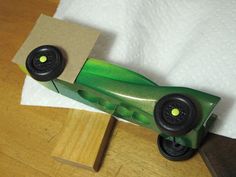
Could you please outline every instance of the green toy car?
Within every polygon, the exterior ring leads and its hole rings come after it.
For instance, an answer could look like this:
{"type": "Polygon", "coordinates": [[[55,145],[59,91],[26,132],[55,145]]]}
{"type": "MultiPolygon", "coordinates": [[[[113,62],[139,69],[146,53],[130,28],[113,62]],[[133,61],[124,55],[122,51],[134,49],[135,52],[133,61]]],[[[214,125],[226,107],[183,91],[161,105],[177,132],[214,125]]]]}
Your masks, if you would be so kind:
{"type": "Polygon", "coordinates": [[[125,120],[156,131],[159,135],[157,143],[160,151],[162,155],[171,160],[184,160],[189,158],[193,155],[195,150],[200,146],[210,126],[216,117],[212,112],[217,103],[219,102],[220,98],[216,96],[189,88],[179,87],[160,86],[150,80],[139,74],[122,67],[100,60],[93,58],[88,58],[84,64],[73,84],[56,78],[63,72],[66,62],[57,46],[45,45],[34,49],[28,56],[26,62],[26,67],[27,71],[33,78],[41,83],[48,88],[63,95],[98,109],[125,120]]]}

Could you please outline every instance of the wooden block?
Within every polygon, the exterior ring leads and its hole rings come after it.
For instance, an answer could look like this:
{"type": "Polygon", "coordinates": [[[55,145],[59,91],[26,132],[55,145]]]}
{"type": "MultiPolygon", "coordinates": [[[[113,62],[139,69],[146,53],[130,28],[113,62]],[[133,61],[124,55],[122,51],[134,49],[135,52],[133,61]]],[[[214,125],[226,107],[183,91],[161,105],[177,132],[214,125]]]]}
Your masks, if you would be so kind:
{"type": "Polygon", "coordinates": [[[62,132],[57,144],[52,153],[52,156],[57,160],[63,163],[85,168],[94,171],[98,171],[102,160],[103,155],[109,141],[109,138],[112,132],[112,130],[115,124],[116,120],[107,114],[87,112],[87,111],[72,110],[69,114],[69,119],[62,132]]]}

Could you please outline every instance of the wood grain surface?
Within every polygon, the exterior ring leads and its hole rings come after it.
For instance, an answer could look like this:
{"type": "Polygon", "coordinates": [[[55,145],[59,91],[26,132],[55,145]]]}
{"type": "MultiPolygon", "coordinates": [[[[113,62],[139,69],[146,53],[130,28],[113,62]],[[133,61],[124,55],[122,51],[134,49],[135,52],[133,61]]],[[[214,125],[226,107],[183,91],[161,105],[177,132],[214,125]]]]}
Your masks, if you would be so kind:
{"type": "Polygon", "coordinates": [[[47,15],[53,15],[58,4],[55,0],[50,1],[44,0],[26,0],[22,1],[16,0],[10,0],[8,1],[0,0],[0,92],[1,96],[0,103],[1,112],[0,121],[0,176],[5,177],[12,177],[14,176],[21,177],[25,176],[30,177],[90,177],[94,176],[109,177],[155,177],[153,176],[168,177],[172,176],[177,177],[209,177],[210,173],[201,158],[199,154],[187,161],[183,162],[171,162],[163,158],[157,150],[156,143],[156,133],[147,129],[130,124],[118,122],[114,130],[112,139],[108,147],[101,169],[97,173],[78,168],[55,161],[50,155],[55,146],[63,126],[68,119],[68,109],[26,106],[20,105],[21,91],[25,75],[10,61],[30,31],[41,12],[47,15]]]}
{"type": "Polygon", "coordinates": [[[68,121],[65,125],[59,138],[58,142],[53,150],[52,155],[55,159],[63,163],[87,169],[94,171],[98,171],[101,165],[104,154],[107,147],[110,139],[112,135],[112,131],[115,125],[116,119],[112,117],[108,114],[87,112],[88,111],[71,110],[67,117],[68,117],[68,121]]]}

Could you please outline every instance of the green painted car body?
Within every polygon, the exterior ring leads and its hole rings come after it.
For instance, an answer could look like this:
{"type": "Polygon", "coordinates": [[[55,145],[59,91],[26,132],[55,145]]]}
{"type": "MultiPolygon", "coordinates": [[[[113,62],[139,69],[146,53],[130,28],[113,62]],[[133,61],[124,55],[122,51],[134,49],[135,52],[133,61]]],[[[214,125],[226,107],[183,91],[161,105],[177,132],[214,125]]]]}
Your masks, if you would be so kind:
{"type": "Polygon", "coordinates": [[[114,116],[155,131],[166,139],[177,142],[177,143],[194,149],[199,147],[210,126],[216,117],[212,112],[214,108],[220,99],[219,97],[203,92],[188,88],[178,87],[160,86],[143,76],[130,70],[110,63],[102,60],[92,58],[88,58],[73,84],[55,78],[53,81],[41,82],[46,87],[65,96],[96,108],[114,116]],[[156,123],[154,116],[154,108],[157,102],[164,96],[169,94],[182,94],[187,96],[193,100],[198,110],[198,121],[196,126],[190,131],[184,135],[174,137],[163,132],[156,123]]]}

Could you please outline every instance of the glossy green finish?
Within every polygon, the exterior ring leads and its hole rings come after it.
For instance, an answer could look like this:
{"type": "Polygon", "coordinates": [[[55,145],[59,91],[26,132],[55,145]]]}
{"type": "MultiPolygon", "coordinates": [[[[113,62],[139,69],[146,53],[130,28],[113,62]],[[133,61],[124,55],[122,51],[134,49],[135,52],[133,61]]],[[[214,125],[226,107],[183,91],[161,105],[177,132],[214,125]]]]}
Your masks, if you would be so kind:
{"type": "Polygon", "coordinates": [[[195,128],[184,136],[175,137],[176,142],[189,147],[196,148],[200,145],[202,139],[208,130],[206,124],[214,119],[211,115],[213,109],[220,99],[220,98],[206,93],[188,88],[180,87],[175,87],[159,86],[143,76],[134,72],[119,66],[111,64],[105,61],[91,58],[89,58],[86,62],[73,84],[68,83],[60,80],[54,80],[59,93],[108,113],[125,120],[153,130],[159,133],[166,138],[173,140],[173,137],[167,135],[162,133],[156,124],[154,118],[154,106],[159,99],[168,94],[178,93],[183,94],[191,98],[197,106],[199,114],[198,118],[199,122],[195,128]]]}
{"type": "Polygon", "coordinates": [[[183,94],[189,97],[196,104],[198,112],[198,122],[196,127],[185,135],[181,136],[175,137],[175,141],[179,144],[193,148],[198,148],[202,140],[207,132],[210,125],[215,118],[212,114],[213,109],[220,99],[219,97],[189,88],[160,86],[150,80],[139,74],[119,66],[111,64],[105,61],[92,58],[88,58],[73,84],[57,79],[53,81],[45,82],[43,84],[50,89],[58,92],[61,94],[78,101],[91,106],[120,118],[139,125],[153,130],[157,132],[162,136],[173,141],[174,137],[164,134],[158,127],[154,119],[154,109],[155,105],[159,99],[166,95],[176,93],[183,94]],[[56,89],[51,86],[55,85],[56,89]]]}

